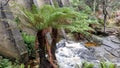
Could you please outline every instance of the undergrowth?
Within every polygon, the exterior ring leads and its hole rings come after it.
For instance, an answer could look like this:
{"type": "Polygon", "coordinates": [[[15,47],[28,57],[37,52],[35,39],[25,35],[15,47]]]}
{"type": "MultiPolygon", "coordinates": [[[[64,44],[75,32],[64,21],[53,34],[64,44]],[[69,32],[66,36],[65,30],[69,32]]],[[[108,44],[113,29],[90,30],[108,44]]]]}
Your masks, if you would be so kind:
{"type": "Polygon", "coordinates": [[[22,32],[22,36],[25,44],[26,44],[26,46],[28,53],[29,57],[34,58],[35,58],[35,49],[34,48],[35,36],[30,35],[25,32],[22,32]]]}
{"type": "MultiPolygon", "coordinates": [[[[0,61],[0,68],[25,68],[25,65],[23,64],[18,64],[17,61],[13,62],[8,59],[4,58],[1,58],[0,61]]],[[[29,65],[28,68],[30,68],[29,65]]]]}

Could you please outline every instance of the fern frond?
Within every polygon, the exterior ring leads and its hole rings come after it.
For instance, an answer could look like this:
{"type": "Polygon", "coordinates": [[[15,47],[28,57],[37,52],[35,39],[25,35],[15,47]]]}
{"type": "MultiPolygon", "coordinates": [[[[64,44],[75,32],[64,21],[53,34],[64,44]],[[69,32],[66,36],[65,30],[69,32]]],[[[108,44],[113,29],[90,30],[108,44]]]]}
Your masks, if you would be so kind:
{"type": "Polygon", "coordinates": [[[43,29],[48,27],[57,28],[62,28],[60,27],[70,30],[72,32],[79,32],[84,33],[88,31],[89,30],[93,30],[93,29],[89,27],[89,24],[95,20],[91,21],[93,20],[89,19],[89,15],[85,13],[81,12],[78,12],[71,8],[65,7],[61,8],[57,8],[49,5],[46,5],[40,8],[38,8],[34,6],[33,6],[32,10],[33,9],[32,11],[26,10],[28,9],[23,9],[23,12],[22,13],[24,18],[28,23],[31,27],[33,27],[38,30],[43,29]]]}

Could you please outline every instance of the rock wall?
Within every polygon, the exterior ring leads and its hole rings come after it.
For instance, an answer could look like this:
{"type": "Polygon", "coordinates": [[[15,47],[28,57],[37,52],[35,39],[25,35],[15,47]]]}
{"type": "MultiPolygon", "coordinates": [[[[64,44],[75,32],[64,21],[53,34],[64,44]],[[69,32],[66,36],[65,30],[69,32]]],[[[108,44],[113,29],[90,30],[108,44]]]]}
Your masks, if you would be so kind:
{"type": "Polygon", "coordinates": [[[33,0],[34,4],[39,7],[40,7],[45,4],[45,0],[33,0]]]}
{"type": "Polygon", "coordinates": [[[27,51],[21,35],[19,31],[19,29],[18,29],[16,24],[10,21],[14,21],[14,18],[12,13],[10,9],[8,4],[5,5],[6,1],[7,0],[0,0],[0,8],[1,6],[0,11],[0,54],[6,57],[8,57],[21,60],[22,58],[22,60],[25,59],[21,56],[26,56],[25,60],[26,59],[27,61],[27,51]]]}
{"type": "MultiPolygon", "coordinates": [[[[0,54],[8,57],[15,58],[21,58],[21,55],[25,54],[26,53],[27,53],[25,46],[18,28],[17,27],[17,26],[14,21],[16,19],[14,18],[18,16],[17,13],[19,13],[18,9],[19,11],[18,6],[17,8],[15,4],[14,6],[15,3],[20,5],[21,6],[27,8],[25,9],[30,9],[33,3],[37,6],[40,7],[45,4],[50,4],[56,0],[8,0],[9,1],[7,5],[6,2],[7,4],[7,0],[1,0],[0,1],[0,6],[1,8],[2,6],[2,10],[0,7],[0,20],[1,20],[0,23],[0,38],[1,36],[0,41],[0,54]],[[12,21],[2,21],[1,19],[8,19],[12,21]]],[[[21,25],[22,30],[33,35],[35,35],[35,32],[33,30],[26,28],[28,27],[22,26],[21,25]]],[[[64,6],[67,6],[69,1],[70,0],[58,0],[62,2],[64,6]]]]}
{"type": "Polygon", "coordinates": [[[68,0],[61,0],[64,6],[70,6],[70,1],[68,0]]]}

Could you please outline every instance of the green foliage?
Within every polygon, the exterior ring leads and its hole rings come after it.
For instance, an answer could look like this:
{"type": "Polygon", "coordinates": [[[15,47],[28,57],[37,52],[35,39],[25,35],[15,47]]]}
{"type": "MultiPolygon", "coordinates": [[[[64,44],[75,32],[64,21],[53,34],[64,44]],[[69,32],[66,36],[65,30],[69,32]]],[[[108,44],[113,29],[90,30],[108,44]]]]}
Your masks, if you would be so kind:
{"type": "Polygon", "coordinates": [[[18,25],[20,24],[20,20],[19,17],[17,17],[16,16],[15,21],[18,25]]]}
{"type": "Polygon", "coordinates": [[[90,7],[85,3],[85,0],[71,0],[71,2],[73,6],[74,9],[75,7],[75,9],[85,13],[89,13],[88,14],[92,13],[92,11],[90,7]]]}
{"type": "Polygon", "coordinates": [[[101,62],[100,66],[98,67],[101,68],[115,68],[115,64],[114,64],[110,62],[101,62]]]}
{"type": "Polygon", "coordinates": [[[10,65],[12,65],[11,61],[10,63],[8,59],[2,59],[4,60],[0,60],[0,68],[12,68],[12,66],[10,65]]]}
{"type": "Polygon", "coordinates": [[[21,18],[23,18],[29,23],[23,24],[25,25],[33,27],[38,30],[39,30],[49,27],[57,28],[61,27],[61,25],[68,23],[69,23],[68,20],[70,20],[74,17],[75,17],[76,12],[73,10],[69,8],[64,7],[62,8],[56,8],[49,5],[46,5],[40,8],[38,8],[34,6],[33,7],[31,11],[27,10],[23,8],[22,7],[23,11],[22,9],[23,13],[22,11],[23,14],[21,18]]]}
{"type": "Polygon", "coordinates": [[[30,44],[34,43],[35,40],[35,36],[29,35],[25,32],[22,32],[22,35],[24,40],[26,44],[30,44]]]}
{"type": "Polygon", "coordinates": [[[32,57],[35,57],[35,49],[34,48],[35,36],[30,35],[26,34],[28,33],[22,32],[22,36],[24,41],[26,45],[26,47],[28,51],[28,55],[32,57]]]}
{"type": "MultiPolygon", "coordinates": [[[[5,59],[0,59],[0,68],[24,68],[24,64],[22,64],[18,65],[17,63],[15,63],[12,62],[8,59],[3,58],[5,59]]],[[[28,68],[29,68],[29,67],[28,66],[28,68]]]]}
{"type": "Polygon", "coordinates": [[[88,31],[90,30],[94,31],[90,26],[89,28],[89,24],[91,24],[98,23],[96,22],[98,21],[93,18],[89,18],[89,15],[85,13],[81,12],[77,14],[76,19],[74,22],[75,23],[70,24],[72,25],[65,27],[68,29],[72,32],[75,32],[84,34],[88,34],[87,30],[88,31]]]}
{"type": "MultiPolygon", "coordinates": [[[[99,66],[99,68],[115,68],[115,64],[114,64],[110,62],[101,62],[99,66]]],[[[89,62],[84,62],[82,68],[94,68],[94,64],[89,62]]]]}
{"type": "Polygon", "coordinates": [[[21,18],[24,18],[28,23],[24,24],[28,26],[29,23],[29,27],[30,26],[33,27],[37,30],[39,30],[50,27],[55,28],[62,28],[60,27],[70,30],[72,32],[79,32],[84,33],[88,31],[86,30],[92,30],[89,26],[90,23],[96,23],[96,20],[95,19],[91,19],[88,14],[82,11],[80,12],[78,12],[71,8],[65,7],[60,8],[56,7],[58,8],[48,5],[46,5],[40,8],[38,8],[34,6],[33,7],[31,11],[27,10],[23,8],[22,7],[23,11],[22,9],[23,13],[22,11],[23,14],[21,18]]]}
{"type": "Polygon", "coordinates": [[[98,20],[94,17],[89,14],[93,12],[92,11],[90,7],[85,3],[85,0],[71,0],[71,2],[73,6],[73,9],[74,7],[76,11],[76,9],[80,10],[78,11],[76,16],[75,19],[72,24],[69,25],[71,26],[67,26],[65,27],[71,31],[71,32],[75,32],[84,34],[88,35],[90,33],[86,32],[90,30],[94,31],[90,26],[89,28],[89,24],[94,24],[94,23],[98,24],[98,20]]]}
{"type": "Polygon", "coordinates": [[[25,66],[26,65],[22,64],[21,63],[20,68],[25,68],[25,66]]]}
{"type": "Polygon", "coordinates": [[[88,62],[84,62],[83,64],[83,68],[93,68],[94,66],[94,64],[88,62]]]}

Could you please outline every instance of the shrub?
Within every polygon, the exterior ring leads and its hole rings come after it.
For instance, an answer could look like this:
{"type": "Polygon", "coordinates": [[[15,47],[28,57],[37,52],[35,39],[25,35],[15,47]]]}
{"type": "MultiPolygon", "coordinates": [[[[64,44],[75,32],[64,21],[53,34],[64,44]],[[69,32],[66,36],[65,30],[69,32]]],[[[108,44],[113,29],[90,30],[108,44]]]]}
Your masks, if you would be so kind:
{"type": "Polygon", "coordinates": [[[26,44],[26,49],[27,47],[29,57],[35,57],[35,49],[34,48],[35,36],[30,35],[24,32],[22,32],[22,36],[25,44],[26,44]]]}

